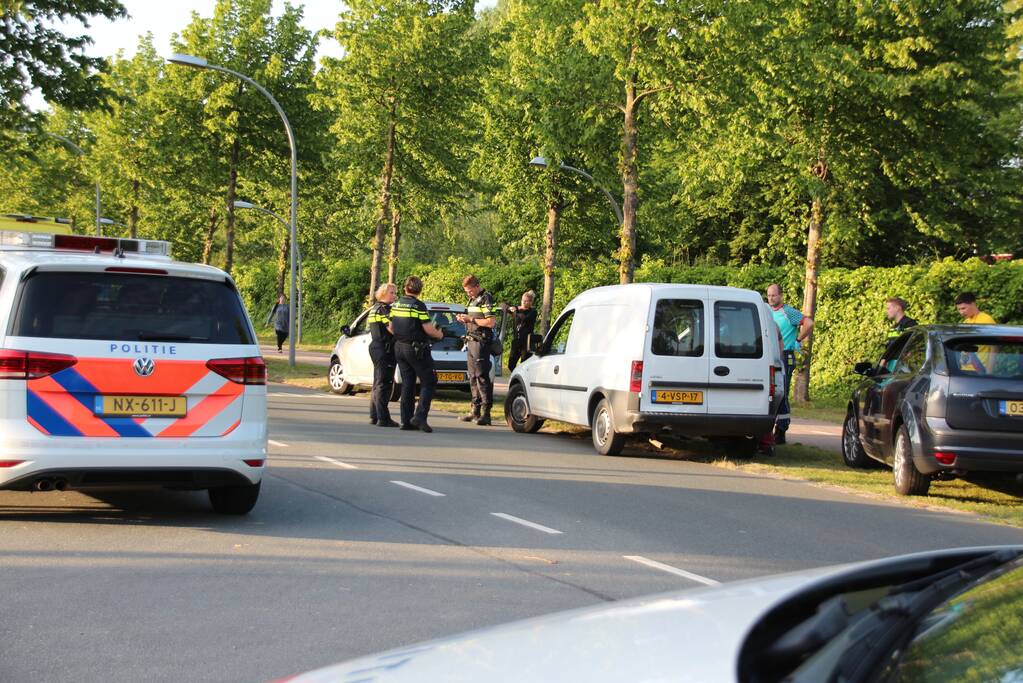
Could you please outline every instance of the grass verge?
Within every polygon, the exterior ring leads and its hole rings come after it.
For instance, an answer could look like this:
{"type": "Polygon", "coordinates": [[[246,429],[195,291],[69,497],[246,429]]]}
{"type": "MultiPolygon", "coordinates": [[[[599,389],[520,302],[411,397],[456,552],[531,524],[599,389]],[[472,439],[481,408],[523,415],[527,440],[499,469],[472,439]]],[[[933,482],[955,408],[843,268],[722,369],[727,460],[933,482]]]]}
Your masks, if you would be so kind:
{"type": "Polygon", "coordinates": [[[847,407],[845,403],[834,401],[816,401],[812,402],[795,402],[790,405],[792,417],[803,419],[815,420],[840,424],[844,421],[847,407]]]}
{"type": "MultiPolygon", "coordinates": [[[[328,353],[332,351],[334,347],[334,343],[300,343],[296,344],[296,349],[301,351],[318,352],[323,352],[328,353]]],[[[276,345],[276,339],[275,334],[271,331],[261,331],[256,334],[258,342],[262,345],[276,345]]],[[[287,342],[285,342],[285,347],[287,346],[287,342]]]]}
{"type": "Polygon", "coordinates": [[[268,381],[286,383],[322,391],[330,391],[325,366],[307,363],[296,363],[294,367],[289,366],[286,359],[269,357],[264,359],[267,365],[268,381]]]}

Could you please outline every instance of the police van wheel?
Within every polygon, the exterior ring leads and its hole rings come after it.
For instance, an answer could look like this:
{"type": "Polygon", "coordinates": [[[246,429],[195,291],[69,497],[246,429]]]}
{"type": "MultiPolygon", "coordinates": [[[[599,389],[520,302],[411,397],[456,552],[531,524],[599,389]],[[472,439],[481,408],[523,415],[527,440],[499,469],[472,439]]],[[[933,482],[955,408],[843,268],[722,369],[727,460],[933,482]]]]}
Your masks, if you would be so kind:
{"type": "Polygon", "coordinates": [[[332,359],[328,375],[329,383],[332,392],[338,394],[347,394],[351,393],[353,386],[345,380],[342,367],[340,363],[337,359],[332,359]]]}
{"type": "Polygon", "coordinates": [[[258,499],[261,486],[261,482],[256,484],[210,488],[208,493],[211,504],[216,513],[228,515],[245,515],[253,509],[258,499]]]}
{"type": "Polygon", "coordinates": [[[522,386],[516,383],[510,390],[505,403],[506,422],[516,433],[535,433],[542,427],[544,420],[530,413],[528,399],[522,386]]]}
{"type": "Polygon", "coordinates": [[[591,421],[592,427],[592,438],[595,449],[602,455],[619,455],[624,448],[626,436],[614,430],[614,421],[612,409],[610,403],[607,399],[602,399],[598,404],[595,410],[591,421]]]}

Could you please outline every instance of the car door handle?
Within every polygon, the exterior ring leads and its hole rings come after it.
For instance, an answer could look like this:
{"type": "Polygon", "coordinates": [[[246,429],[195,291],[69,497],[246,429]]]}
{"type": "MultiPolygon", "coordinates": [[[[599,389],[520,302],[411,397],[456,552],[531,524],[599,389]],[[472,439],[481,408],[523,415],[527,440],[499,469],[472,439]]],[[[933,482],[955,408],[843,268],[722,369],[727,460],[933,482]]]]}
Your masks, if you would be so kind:
{"type": "Polygon", "coordinates": [[[715,375],[720,376],[726,376],[730,373],[730,369],[725,366],[716,366],[713,371],[715,375]]]}
{"type": "Polygon", "coordinates": [[[559,372],[559,366],[555,365],[553,369],[554,374],[558,374],[559,372]]]}

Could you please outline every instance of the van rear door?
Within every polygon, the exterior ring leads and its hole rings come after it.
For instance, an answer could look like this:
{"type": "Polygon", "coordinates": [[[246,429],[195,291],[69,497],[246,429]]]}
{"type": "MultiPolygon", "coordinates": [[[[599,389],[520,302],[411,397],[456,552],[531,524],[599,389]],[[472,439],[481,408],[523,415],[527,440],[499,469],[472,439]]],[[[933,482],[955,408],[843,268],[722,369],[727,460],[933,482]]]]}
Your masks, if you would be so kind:
{"type": "Polygon", "coordinates": [[[766,333],[771,332],[762,317],[762,307],[758,302],[722,299],[713,301],[713,343],[709,344],[710,371],[707,393],[708,412],[713,415],[768,415],[770,408],[771,363],[766,333]]]}
{"type": "Polygon", "coordinates": [[[659,291],[655,290],[651,306],[651,317],[648,325],[649,333],[644,354],[643,383],[640,399],[640,411],[683,414],[706,414],[708,405],[707,387],[709,372],[708,334],[708,303],[706,288],[688,289],[685,294],[666,291],[658,298],[659,291]]]}

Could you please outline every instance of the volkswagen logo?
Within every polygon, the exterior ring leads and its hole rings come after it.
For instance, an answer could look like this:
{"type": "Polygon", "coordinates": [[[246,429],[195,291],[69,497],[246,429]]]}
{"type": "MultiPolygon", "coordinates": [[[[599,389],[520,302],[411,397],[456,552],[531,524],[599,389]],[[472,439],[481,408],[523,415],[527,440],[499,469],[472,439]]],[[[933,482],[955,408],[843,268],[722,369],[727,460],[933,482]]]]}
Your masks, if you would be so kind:
{"type": "Polygon", "coordinates": [[[140,357],[133,363],[133,368],[137,375],[141,377],[148,377],[155,371],[155,364],[152,359],[145,357],[140,357]]]}

